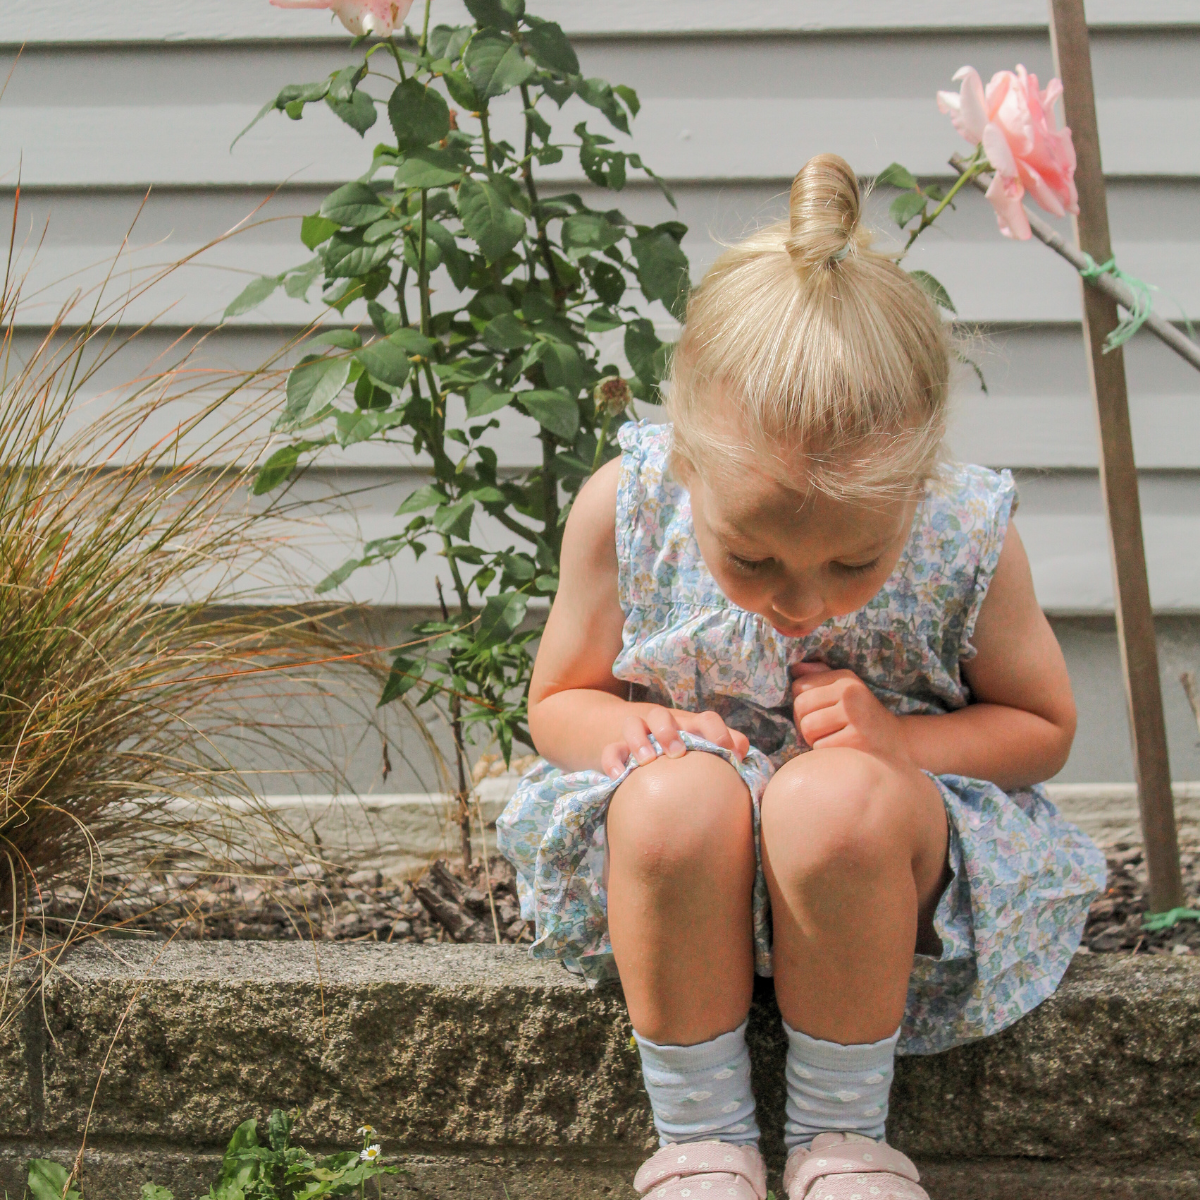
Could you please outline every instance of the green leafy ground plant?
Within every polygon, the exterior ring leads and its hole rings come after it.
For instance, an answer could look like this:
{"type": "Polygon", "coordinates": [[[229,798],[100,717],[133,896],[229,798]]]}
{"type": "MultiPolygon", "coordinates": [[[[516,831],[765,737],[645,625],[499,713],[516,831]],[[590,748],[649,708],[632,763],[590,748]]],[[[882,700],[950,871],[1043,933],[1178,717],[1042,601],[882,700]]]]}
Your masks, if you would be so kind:
{"type": "MultiPolygon", "coordinates": [[[[379,1145],[371,1142],[376,1130],[369,1126],[361,1127],[362,1149],[342,1151],[318,1158],[290,1141],[294,1117],[277,1109],[268,1118],[265,1144],[260,1140],[257,1119],[246,1120],[236,1129],[228,1145],[216,1180],[200,1200],[320,1200],[351,1196],[364,1200],[367,1183],[380,1177],[398,1173],[400,1168],[382,1164],[379,1145]]],[[[34,1159],[29,1164],[27,1188],[32,1200],[83,1200],[77,1179],[69,1169],[52,1160],[34,1159]]],[[[173,1191],[149,1181],[140,1187],[140,1200],[175,1200],[173,1191]]]]}
{"type": "Polygon", "coordinates": [[[361,568],[404,555],[440,554],[448,584],[440,618],[418,627],[424,648],[397,653],[379,703],[414,693],[417,705],[448,702],[459,748],[481,727],[508,760],[515,741],[530,745],[525,698],[540,621],[530,619],[529,602],[556,593],[562,528],[571,500],[591,473],[614,455],[617,420],[634,397],[656,404],[669,353],[651,321],[654,301],[682,319],[690,286],[682,223],[637,224],[615,208],[595,209],[578,193],[547,193],[536,172],[571,155],[594,187],[619,193],[634,170],[664,186],[638,156],[581,119],[564,138],[548,119],[569,101],[581,101],[624,136],[640,105],[633,89],[585,76],[563,29],[526,11],[524,0],[465,0],[474,24],[431,26],[427,2],[420,34],[351,43],[361,58],[317,83],[286,87],[258,116],[277,110],[298,121],[312,103],[324,103],[359,135],[384,130],[362,175],[334,191],[302,225],[301,238],[315,256],[294,270],[252,282],[227,310],[239,316],[279,290],[303,298],[319,283],[325,304],[362,324],[320,333],[288,378],[286,404],[275,425],[282,442],[262,468],[254,489],[261,494],[283,485],[309,457],[328,447],[383,441],[428,467],[429,479],[402,502],[393,534],[368,542],[318,585],[321,593],[335,589],[361,568]],[[541,461],[530,471],[504,472],[487,438],[510,408],[537,422],[541,461]],[[485,545],[479,523],[483,513],[505,534],[502,544],[485,545]],[[606,346],[623,350],[631,378],[603,356],[596,335],[606,346]],[[492,130],[497,111],[520,135],[510,142],[492,130]]]}

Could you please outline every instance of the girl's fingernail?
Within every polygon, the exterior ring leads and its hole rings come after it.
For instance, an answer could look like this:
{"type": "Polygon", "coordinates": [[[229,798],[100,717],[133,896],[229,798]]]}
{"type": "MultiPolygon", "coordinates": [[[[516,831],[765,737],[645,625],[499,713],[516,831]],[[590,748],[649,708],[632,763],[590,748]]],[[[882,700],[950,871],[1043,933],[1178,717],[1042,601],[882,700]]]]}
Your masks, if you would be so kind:
{"type": "Polygon", "coordinates": [[[654,750],[648,746],[643,746],[637,750],[637,755],[638,761],[642,764],[647,764],[654,761],[656,757],[654,750]]]}
{"type": "Polygon", "coordinates": [[[686,748],[681,741],[675,739],[669,745],[667,751],[667,756],[673,758],[680,758],[686,754],[686,748]]]}

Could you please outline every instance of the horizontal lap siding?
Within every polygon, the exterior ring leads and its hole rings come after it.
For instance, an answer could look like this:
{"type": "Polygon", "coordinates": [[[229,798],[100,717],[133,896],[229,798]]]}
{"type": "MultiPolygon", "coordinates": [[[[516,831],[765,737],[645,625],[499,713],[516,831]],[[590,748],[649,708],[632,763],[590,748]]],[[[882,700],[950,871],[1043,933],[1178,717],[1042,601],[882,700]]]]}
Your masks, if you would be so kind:
{"type": "MultiPolygon", "coordinates": [[[[58,0],[37,7],[0,5],[0,60],[28,42],[0,109],[0,189],[11,188],[19,161],[24,188],[20,226],[34,242],[48,231],[30,279],[41,291],[25,315],[29,342],[73,288],[96,283],[150,189],[115,286],[140,286],[172,261],[219,239],[279,189],[236,238],[221,242],[135,300],[131,318],[158,316],[164,327],[128,353],[129,376],[161,352],[180,328],[209,326],[249,278],[303,262],[294,217],[317,208],[324,190],[364,168],[374,139],[361,142],[318,105],[298,124],[273,114],[231,149],[232,140],[280,84],[322,76],[345,60],[343,44],[322,14],[277,12],[263,0],[109,1],[84,7],[58,0]]],[[[783,212],[789,175],[813,151],[838,150],[867,176],[895,157],[924,174],[948,176],[947,155],[965,148],[936,109],[933,94],[966,61],[985,73],[1020,62],[1047,78],[1052,66],[1041,0],[974,4],[870,0],[842,3],[631,0],[601,5],[562,1],[532,5],[576,33],[585,71],[635,85],[644,103],[633,144],[676,188],[695,274],[715,256],[715,242],[783,212]]],[[[1043,604],[1059,612],[1100,612],[1112,607],[1105,529],[1095,469],[1096,442],[1079,328],[1079,285],[1069,269],[1041,246],[1004,242],[987,205],[972,193],[942,227],[923,238],[909,260],[943,280],[958,306],[968,350],[985,371],[988,395],[964,371],[958,390],[951,446],[961,457],[1018,470],[1022,491],[1021,523],[1043,604]]],[[[1161,286],[1160,310],[1200,319],[1200,17],[1194,2],[1089,3],[1115,247],[1121,266],[1161,286]]],[[[1154,600],[1160,611],[1200,609],[1200,377],[1141,335],[1126,350],[1154,600]]],[[[296,492],[311,502],[315,521],[302,532],[295,563],[309,579],[337,563],[358,537],[384,536],[421,467],[393,447],[369,445],[308,473],[296,492]],[[340,490],[354,495],[332,510],[322,503],[340,490]]],[[[220,367],[254,367],[320,311],[280,295],[205,346],[203,362],[220,367]]],[[[357,598],[398,604],[429,603],[438,561],[428,558],[355,577],[357,598]]],[[[532,422],[513,413],[494,441],[503,462],[516,469],[536,461],[532,422]]],[[[671,214],[655,188],[636,181],[615,202],[634,220],[655,222],[671,214]]],[[[590,191],[567,164],[547,174],[548,186],[590,191]]],[[[874,223],[887,228],[885,191],[870,201],[874,223]]],[[[565,129],[590,111],[573,103],[557,119],[565,129]]],[[[453,10],[450,0],[437,0],[436,20],[453,10]]],[[[122,366],[95,386],[119,383],[122,366]]]]}

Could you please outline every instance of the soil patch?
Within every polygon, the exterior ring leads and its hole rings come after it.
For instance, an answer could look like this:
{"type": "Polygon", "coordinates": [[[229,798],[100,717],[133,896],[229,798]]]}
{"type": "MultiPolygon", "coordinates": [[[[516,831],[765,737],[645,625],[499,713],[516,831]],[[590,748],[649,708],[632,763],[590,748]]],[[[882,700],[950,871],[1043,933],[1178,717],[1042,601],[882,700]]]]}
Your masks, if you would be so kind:
{"type": "MultiPolygon", "coordinates": [[[[521,920],[512,866],[498,856],[492,856],[486,876],[479,862],[468,868],[439,859],[417,881],[388,879],[375,870],[321,873],[271,868],[235,876],[202,877],[184,872],[108,878],[86,898],[81,887],[58,887],[30,915],[31,933],[63,936],[73,921],[86,929],[120,931],[139,938],[374,941],[410,943],[469,942],[514,944],[533,941],[532,925],[521,920]]],[[[1200,921],[1188,920],[1162,931],[1144,932],[1146,873],[1141,846],[1119,845],[1108,848],[1109,887],[1091,908],[1082,948],[1093,953],[1200,954],[1200,921]]],[[[1181,856],[1186,892],[1193,907],[1200,907],[1200,846],[1185,845],[1181,856]]]]}

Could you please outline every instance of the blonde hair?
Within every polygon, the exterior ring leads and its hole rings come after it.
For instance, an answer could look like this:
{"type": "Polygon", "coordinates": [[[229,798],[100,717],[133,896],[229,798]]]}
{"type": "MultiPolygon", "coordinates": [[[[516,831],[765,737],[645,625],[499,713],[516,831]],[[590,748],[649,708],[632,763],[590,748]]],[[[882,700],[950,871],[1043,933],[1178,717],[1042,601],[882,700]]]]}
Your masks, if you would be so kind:
{"type": "Polygon", "coordinates": [[[684,328],[673,359],[667,406],[674,424],[673,455],[677,465],[699,469],[740,469],[754,461],[781,481],[803,492],[813,488],[840,499],[863,501],[909,491],[925,482],[938,466],[945,434],[950,340],[927,294],[890,256],[872,248],[872,234],[860,225],[861,195],[855,174],[840,156],[822,155],[810,159],[792,181],[789,220],[768,226],[723,252],[690,298],[684,328]],[[717,387],[732,421],[714,421],[717,387]]]}

